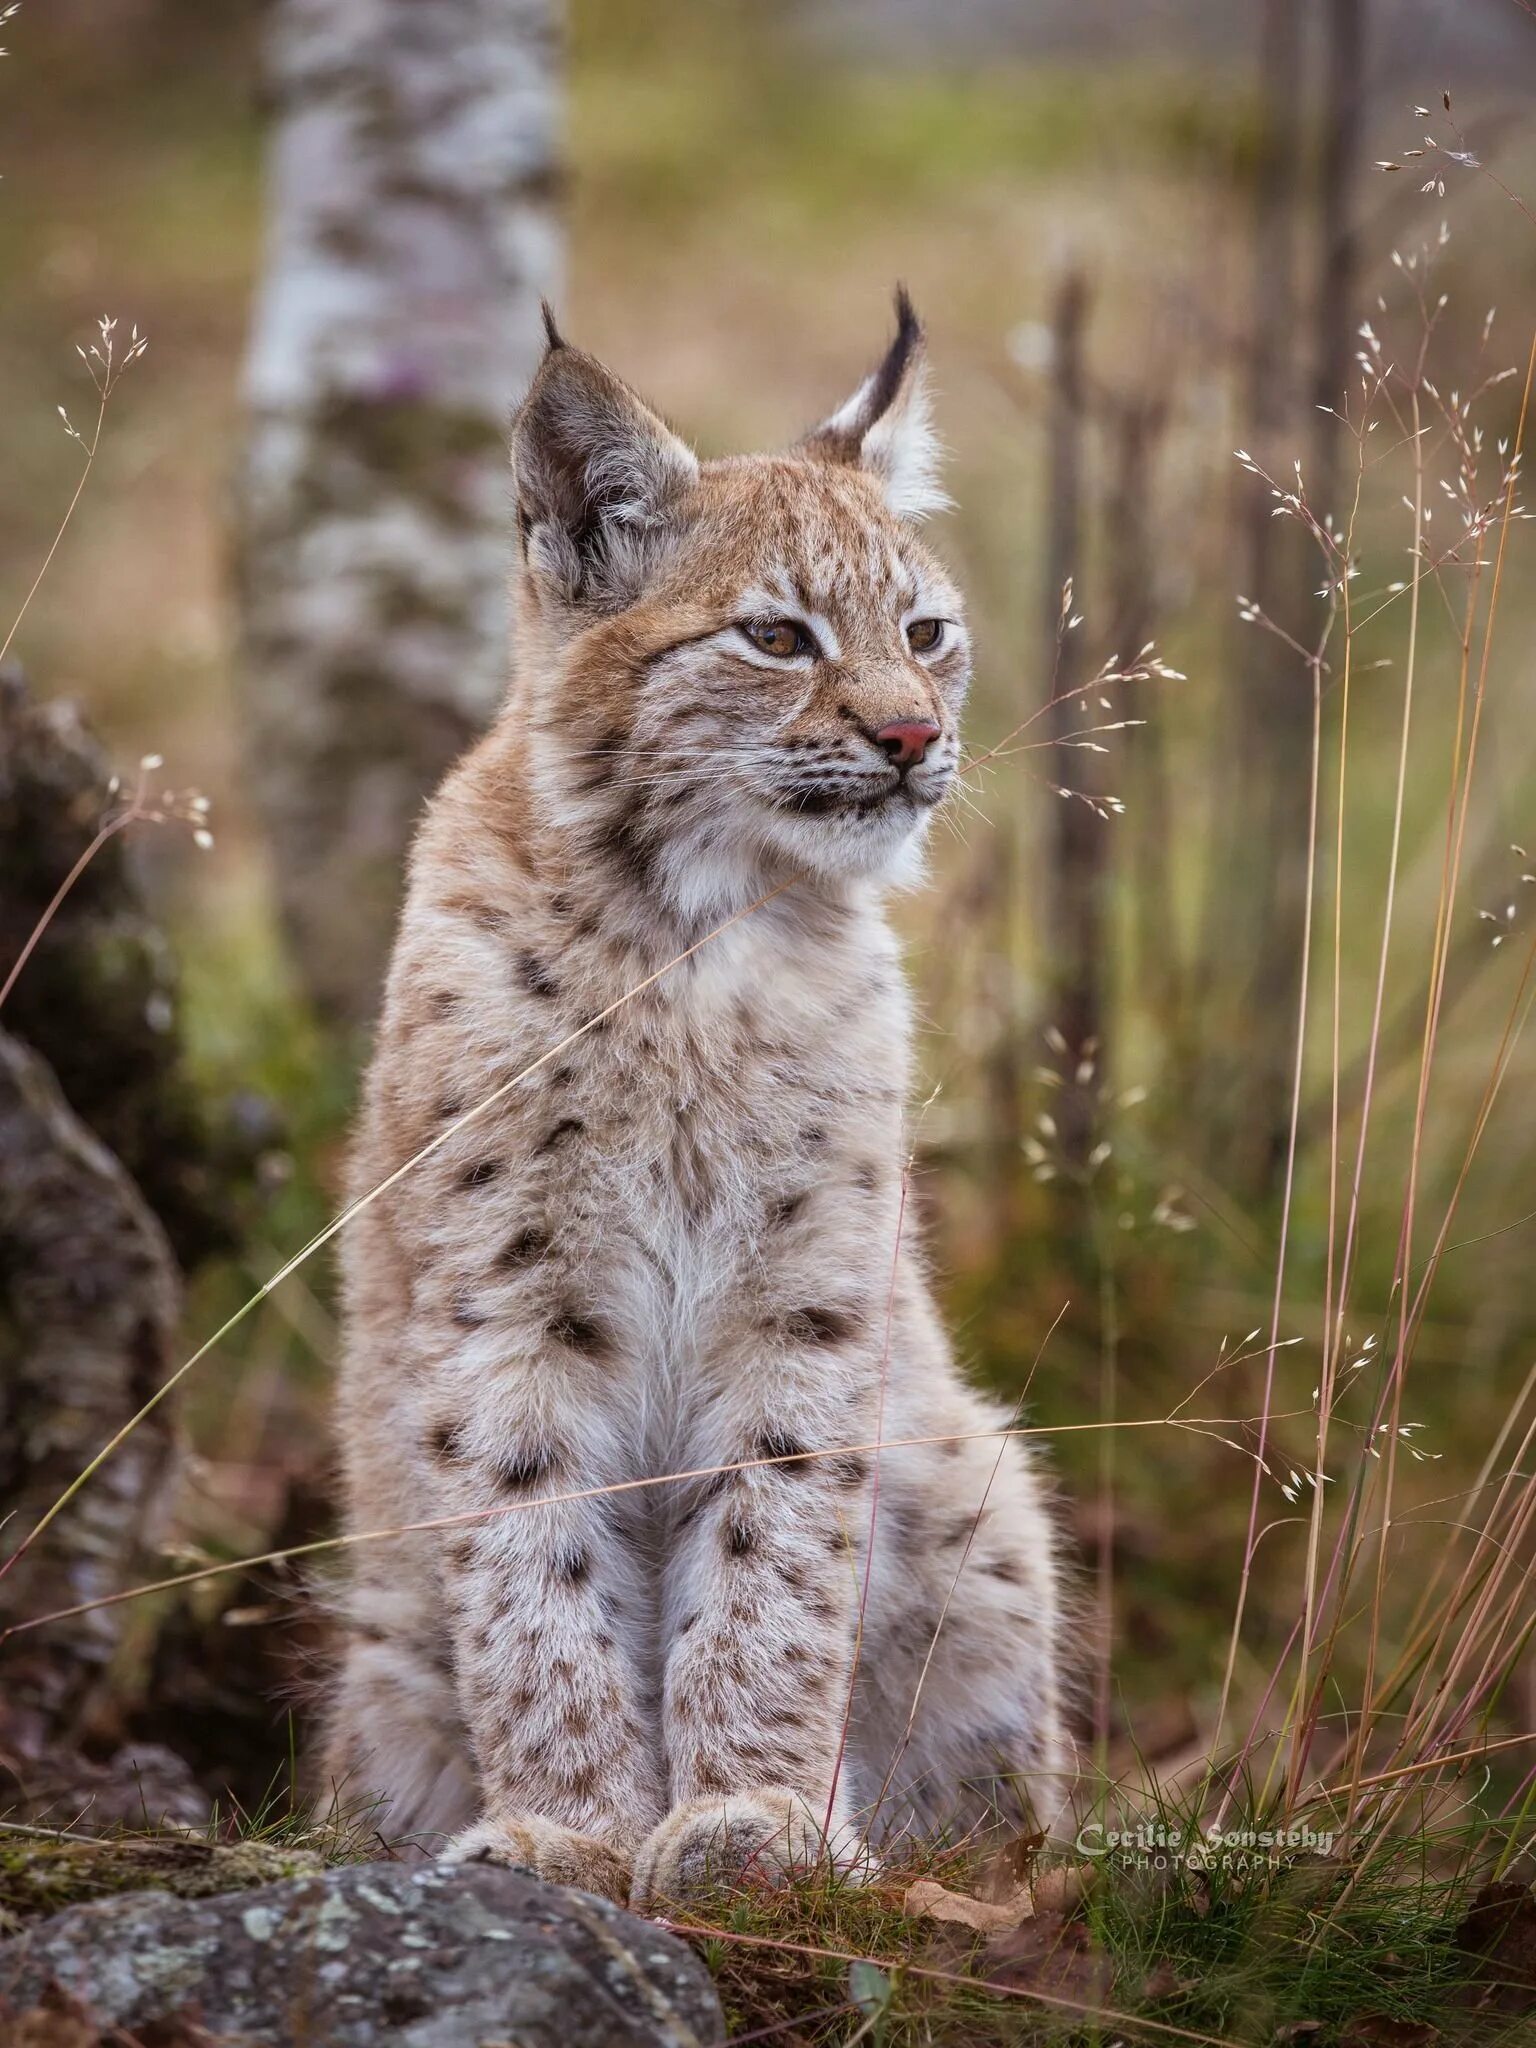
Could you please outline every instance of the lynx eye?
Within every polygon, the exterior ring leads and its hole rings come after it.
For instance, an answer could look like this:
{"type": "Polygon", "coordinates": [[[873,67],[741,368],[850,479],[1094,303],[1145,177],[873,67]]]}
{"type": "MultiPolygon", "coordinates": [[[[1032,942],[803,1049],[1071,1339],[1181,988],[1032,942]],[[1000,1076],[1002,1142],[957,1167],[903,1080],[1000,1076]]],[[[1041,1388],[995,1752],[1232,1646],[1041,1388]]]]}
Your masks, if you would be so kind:
{"type": "Polygon", "coordinates": [[[934,651],[941,643],[944,633],[944,624],[942,620],[929,618],[913,621],[907,628],[908,643],[914,652],[925,653],[934,651]]]}
{"type": "Polygon", "coordinates": [[[780,659],[791,659],[803,654],[816,652],[815,643],[794,621],[782,619],[745,622],[739,629],[760,651],[780,659]]]}

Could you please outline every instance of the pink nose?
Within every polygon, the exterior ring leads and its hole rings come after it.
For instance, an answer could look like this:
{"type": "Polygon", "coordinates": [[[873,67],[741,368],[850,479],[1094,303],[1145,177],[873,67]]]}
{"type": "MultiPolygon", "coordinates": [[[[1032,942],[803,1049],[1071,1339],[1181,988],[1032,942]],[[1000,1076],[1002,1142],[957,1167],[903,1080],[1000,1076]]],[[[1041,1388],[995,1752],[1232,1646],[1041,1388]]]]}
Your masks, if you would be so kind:
{"type": "Polygon", "coordinates": [[[932,722],[917,720],[905,720],[887,723],[873,735],[893,763],[901,767],[909,767],[922,760],[928,747],[940,734],[940,728],[932,722]]]}

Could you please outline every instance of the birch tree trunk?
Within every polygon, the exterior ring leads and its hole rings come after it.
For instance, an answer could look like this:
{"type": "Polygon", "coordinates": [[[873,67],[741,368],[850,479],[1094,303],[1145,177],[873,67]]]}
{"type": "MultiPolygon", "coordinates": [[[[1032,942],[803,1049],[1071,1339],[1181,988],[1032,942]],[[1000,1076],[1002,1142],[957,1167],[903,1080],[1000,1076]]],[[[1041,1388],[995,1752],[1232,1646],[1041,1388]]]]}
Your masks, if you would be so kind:
{"type": "Polygon", "coordinates": [[[392,926],[404,849],[424,795],[496,708],[506,679],[506,574],[511,544],[506,448],[507,413],[541,353],[539,298],[556,290],[560,246],[556,215],[560,52],[558,0],[277,0],[270,28],[273,105],[266,260],[247,371],[250,429],[240,491],[239,585],[244,639],[244,683],[256,796],[270,837],[280,908],[304,983],[325,1013],[351,1020],[370,1014],[392,926]]]}

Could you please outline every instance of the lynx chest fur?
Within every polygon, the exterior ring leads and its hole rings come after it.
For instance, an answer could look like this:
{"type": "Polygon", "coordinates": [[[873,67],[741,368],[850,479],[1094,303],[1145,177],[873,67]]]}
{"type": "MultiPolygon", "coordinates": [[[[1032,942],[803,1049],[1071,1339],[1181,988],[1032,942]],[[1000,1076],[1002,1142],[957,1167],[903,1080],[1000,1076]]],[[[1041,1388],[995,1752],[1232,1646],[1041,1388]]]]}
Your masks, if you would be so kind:
{"type": "Polygon", "coordinates": [[[436,797],[420,834],[354,1160],[355,1193],[381,1188],[350,1229],[340,1435],[352,1526],[440,1525],[358,1552],[328,1760],[340,1796],[379,1802],[393,1831],[510,1859],[644,1903],[739,1871],[855,1854],[892,1831],[1038,1803],[1061,1773],[1050,1533],[1033,1470],[953,1370],[904,1208],[910,1014],[885,899],[915,879],[923,832],[953,779],[969,654],[958,595],[913,525],[933,497],[918,331],[903,300],[896,344],[851,401],[788,455],[703,464],[615,378],[556,337],[513,430],[520,549],[518,667],[502,718],[436,797]]]}
{"type": "Polygon", "coordinates": [[[437,1152],[384,1201],[390,1271],[424,1344],[422,1399],[432,1409],[448,1381],[484,1389],[485,1427],[519,1427],[520,1388],[497,1401],[511,1321],[564,1348],[569,1372],[604,1379],[620,1359],[647,1424],[630,1442],[635,1469],[682,1449],[725,1333],[777,1315],[845,1325],[876,1317],[888,1290],[901,1184],[908,1002],[885,923],[861,908],[773,901],[652,981],[653,955],[606,931],[600,906],[579,910],[580,888],[547,891],[507,862],[497,891],[494,851],[453,882],[426,920],[432,968],[405,951],[410,993],[389,1020],[376,1077],[376,1127],[384,1148],[363,1147],[359,1192],[437,1137],[437,1152]],[[444,1329],[456,1332],[449,1360],[439,1358],[444,1329]]]}

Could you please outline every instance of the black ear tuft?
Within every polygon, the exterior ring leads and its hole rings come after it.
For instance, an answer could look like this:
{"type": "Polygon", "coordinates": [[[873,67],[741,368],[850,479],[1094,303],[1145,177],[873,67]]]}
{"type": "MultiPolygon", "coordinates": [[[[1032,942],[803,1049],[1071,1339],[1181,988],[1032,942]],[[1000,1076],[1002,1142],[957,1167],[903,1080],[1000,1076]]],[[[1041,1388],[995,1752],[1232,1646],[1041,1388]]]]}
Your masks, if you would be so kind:
{"type": "Polygon", "coordinates": [[[546,339],[547,351],[552,353],[568,346],[558,328],[554,312],[548,300],[541,298],[540,307],[546,339]]]}
{"type": "Polygon", "coordinates": [[[894,294],[896,333],[879,363],[849,399],[798,444],[800,453],[822,462],[864,469],[878,478],[888,504],[899,516],[920,519],[948,503],[937,483],[938,445],[930,426],[924,366],[925,334],[905,286],[897,284],[894,294]]]}
{"type": "Polygon", "coordinates": [[[868,418],[872,423],[888,411],[902,386],[915,353],[920,349],[924,338],[923,329],[904,284],[898,282],[894,291],[897,332],[885,356],[871,378],[866,401],[868,418]]]}

